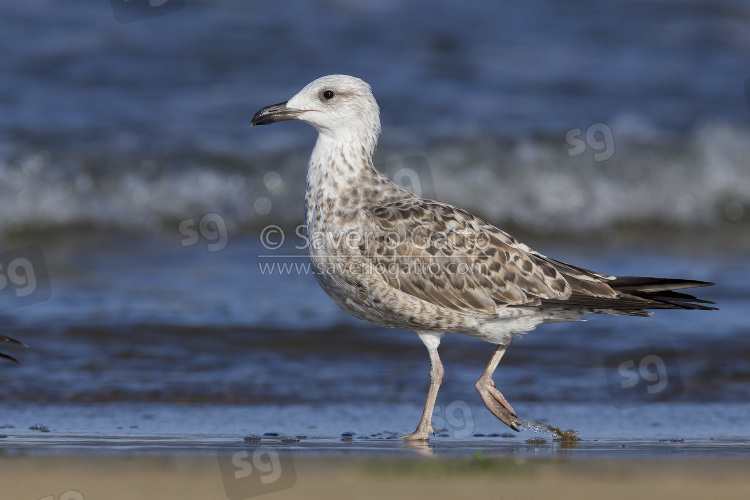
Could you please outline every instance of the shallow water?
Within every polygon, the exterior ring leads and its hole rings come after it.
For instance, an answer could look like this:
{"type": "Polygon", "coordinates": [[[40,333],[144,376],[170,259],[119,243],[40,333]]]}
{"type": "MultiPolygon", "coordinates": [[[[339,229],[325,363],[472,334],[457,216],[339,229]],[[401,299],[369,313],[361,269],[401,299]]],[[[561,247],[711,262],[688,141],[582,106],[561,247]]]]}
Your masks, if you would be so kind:
{"type": "MultiPolygon", "coordinates": [[[[20,359],[24,365],[3,367],[0,377],[4,401],[66,401],[277,402],[294,398],[312,402],[338,402],[356,396],[382,397],[384,391],[397,400],[422,399],[429,364],[424,347],[411,332],[373,327],[342,312],[319,288],[313,276],[292,272],[285,274],[260,272],[269,251],[250,238],[234,240],[220,252],[209,252],[199,245],[183,249],[179,240],[127,235],[62,237],[40,244],[49,276],[50,298],[40,294],[37,302],[26,305],[6,294],[2,313],[5,335],[27,342],[31,349],[3,348],[20,359]]],[[[749,262],[740,257],[629,255],[614,248],[604,257],[550,250],[553,256],[615,274],[667,275],[719,281],[719,286],[697,290],[700,296],[720,303],[721,311],[660,311],[652,318],[593,316],[588,322],[546,325],[514,342],[497,376],[516,389],[513,400],[605,401],[610,398],[605,367],[606,357],[634,349],[664,353],[664,367],[682,377],[674,395],[692,401],[742,401],[750,390],[745,382],[750,372],[750,343],[744,311],[749,262]]],[[[466,398],[494,347],[471,338],[448,335],[441,348],[447,375],[443,395],[457,391],[466,398]]]]}
{"type": "MultiPolygon", "coordinates": [[[[180,239],[117,234],[88,236],[71,234],[39,238],[49,276],[51,298],[24,305],[5,302],[3,334],[29,343],[29,349],[2,347],[24,364],[3,363],[0,373],[0,420],[3,449],[39,453],[90,452],[93,445],[110,452],[157,449],[181,453],[239,444],[245,435],[309,436],[298,443],[282,443],[278,437],[264,437],[262,443],[337,454],[339,449],[362,449],[374,453],[404,450],[402,445],[380,439],[409,432],[417,423],[426,393],[429,365],[425,349],[411,332],[373,327],[348,316],[329,300],[310,275],[262,275],[259,265],[266,249],[252,238],[235,239],[218,253],[201,246],[182,248],[180,239]],[[38,422],[51,430],[48,434],[27,429],[38,422]],[[340,442],[343,432],[354,432],[354,444],[340,442]]],[[[615,247],[587,255],[563,246],[544,250],[564,260],[618,274],[635,273],[714,279],[721,285],[698,290],[700,296],[718,302],[721,311],[661,311],[651,318],[595,316],[588,322],[546,325],[514,341],[496,373],[495,381],[521,417],[580,432],[578,450],[638,453],[745,453],[749,431],[745,417],[750,396],[750,341],[745,316],[747,259],[731,256],[636,254],[615,247]],[[637,385],[622,385],[634,376],[637,385]]],[[[478,445],[496,453],[549,454],[561,448],[552,435],[526,430],[512,439],[496,436],[512,432],[485,410],[473,387],[494,346],[469,338],[449,334],[440,346],[446,374],[433,423],[439,449],[467,451],[478,445]],[[525,439],[545,438],[542,450],[525,439]]]]}
{"type": "MultiPolygon", "coordinates": [[[[383,131],[376,164],[414,191],[471,209],[551,257],[611,274],[663,276],[715,281],[718,286],[695,291],[722,309],[714,312],[662,311],[652,318],[594,317],[590,322],[548,325],[515,341],[496,374],[497,383],[521,417],[580,432],[583,452],[745,454],[747,405],[750,400],[750,329],[746,312],[750,274],[750,182],[747,93],[750,14],[747,2],[553,2],[537,0],[514,4],[427,2],[296,1],[258,5],[237,1],[189,2],[182,11],[136,23],[118,24],[108,3],[31,1],[0,5],[0,104],[0,279],[0,334],[26,342],[30,348],[1,344],[0,351],[20,359],[20,367],[0,359],[0,427],[0,449],[8,453],[187,452],[243,445],[242,436],[269,432],[309,438],[289,444],[269,435],[260,442],[296,450],[398,452],[412,450],[384,437],[414,429],[425,397],[429,364],[424,347],[411,332],[373,328],[345,314],[329,300],[306,270],[295,228],[300,223],[305,166],[315,131],[296,123],[249,130],[249,119],[258,108],[287,99],[317,75],[351,73],[371,82],[382,111],[383,131]],[[284,231],[286,244],[269,251],[284,231]],[[354,432],[353,441],[341,442],[342,432],[354,432]],[[50,433],[28,429],[40,422],[50,433]],[[269,264],[287,265],[267,273],[269,264]]],[[[496,453],[556,454],[564,445],[525,443],[538,435],[528,430],[513,438],[486,435],[508,433],[481,405],[473,387],[494,347],[471,338],[447,335],[440,349],[447,375],[438,400],[436,450],[466,452],[476,445],[496,453]]]]}
{"type": "Polygon", "coordinates": [[[206,405],[130,404],[41,405],[15,404],[4,410],[0,430],[6,437],[0,441],[0,449],[5,455],[96,454],[209,454],[249,448],[270,447],[295,455],[359,455],[418,456],[425,453],[437,456],[467,455],[479,451],[488,456],[548,457],[553,456],[592,457],[665,456],[750,456],[750,428],[745,417],[750,409],[747,403],[709,404],[679,403],[655,405],[624,412],[607,405],[586,403],[570,404],[525,403],[516,407],[520,412],[580,430],[581,442],[559,442],[550,434],[524,430],[516,434],[499,422],[476,401],[459,423],[454,420],[441,429],[439,412],[435,420],[437,434],[428,445],[405,443],[393,436],[412,430],[407,424],[419,416],[421,409],[417,404],[375,404],[371,400],[353,403],[262,405],[206,405]],[[30,429],[41,425],[46,431],[30,429]]]}

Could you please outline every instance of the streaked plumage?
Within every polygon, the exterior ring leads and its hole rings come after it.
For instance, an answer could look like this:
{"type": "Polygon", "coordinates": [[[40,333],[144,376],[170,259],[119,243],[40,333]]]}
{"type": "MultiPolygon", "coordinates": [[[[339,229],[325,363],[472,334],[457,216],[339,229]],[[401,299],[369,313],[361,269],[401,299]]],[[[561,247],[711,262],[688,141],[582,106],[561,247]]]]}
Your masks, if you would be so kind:
{"type": "Polygon", "coordinates": [[[311,241],[310,258],[321,286],[338,305],[360,319],[382,326],[405,328],[414,331],[427,346],[432,365],[430,390],[418,430],[404,438],[426,441],[431,431],[430,421],[443,370],[437,351],[441,336],[447,332],[473,336],[499,345],[475,387],[489,410],[510,427],[518,430],[515,412],[495,386],[491,377],[512,338],[546,322],[577,321],[583,313],[650,315],[647,309],[709,309],[702,300],[673,290],[712,284],[699,281],[610,276],[566,264],[540,254],[499,229],[461,209],[440,202],[420,198],[386,178],[373,167],[372,157],[380,130],[379,109],[366,82],[346,75],[331,75],[312,82],[287,102],[267,107],[255,114],[251,125],[263,125],[294,118],[312,124],[320,132],[308,166],[305,200],[305,220],[311,241]]]}

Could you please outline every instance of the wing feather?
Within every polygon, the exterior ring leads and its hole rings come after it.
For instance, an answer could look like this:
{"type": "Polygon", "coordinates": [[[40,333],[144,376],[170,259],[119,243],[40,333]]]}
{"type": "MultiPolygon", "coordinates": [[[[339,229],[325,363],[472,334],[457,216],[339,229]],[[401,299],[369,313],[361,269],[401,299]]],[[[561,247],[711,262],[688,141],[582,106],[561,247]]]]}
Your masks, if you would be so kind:
{"type": "Polygon", "coordinates": [[[414,197],[382,204],[366,209],[365,231],[367,236],[360,248],[361,253],[379,272],[388,285],[428,302],[461,312],[495,314],[499,308],[513,305],[538,306],[541,299],[564,301],[574,292],[613,298],[618,295],[605,283],[610,277],[570,266],[547,258],[515,240],[513,237],[465,211],[446,204],[414,197]]]}

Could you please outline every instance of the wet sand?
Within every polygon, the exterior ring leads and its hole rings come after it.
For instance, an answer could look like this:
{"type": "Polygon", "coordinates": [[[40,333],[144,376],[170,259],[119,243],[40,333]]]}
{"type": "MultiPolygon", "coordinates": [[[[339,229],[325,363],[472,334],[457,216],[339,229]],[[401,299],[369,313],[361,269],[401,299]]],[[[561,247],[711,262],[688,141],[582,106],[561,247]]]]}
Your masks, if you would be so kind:
{"type": "Polygon", "coordinates": [[[622,412],[602,405],[524,405],[530,415],[557,415],[546,422],[575,424],[582,441],[560,442],[551,434],[528,429],[508,436],[490,416],[477,412],[472,423],[473,434],[464,437],[459,428],[448,426],[426,445],[410,445],[392,437],[406,414],[418,413],[419,407],[365,405],[328,405],[324,408],[267,405],[245,406],[150,404],[46,405],[8,404],[0,418],[0,499],[88,500],[95,499],[188,499],[303,498],[307,499],[392,498],[609,498],[745,498],[750,488],[750,444],[747,439],[747,404],[660,404],[622,412]]]}
{"type": "Polygon", "coordinates": [[[80,500],[85,499],[229,499],[251,498],[261,495],[265,498],[348,499],[411,498],[499,498],[512,499],[535,498],[625,499],[640,498],[723,499],[746,498],[750,480],[747,476],[750,459],[638,459],[620,460],[478,459],[456,458],[450,459],[416,458],[407,460],[319,458],[308,457],[294,460],[294,470],[282,470],[275,484],[249,483],[234,490],[226,489],[215,457],[197,456],[164,457],[126,456],[91,457],[0,457],[0,479],[4,498],[80,500]]]}

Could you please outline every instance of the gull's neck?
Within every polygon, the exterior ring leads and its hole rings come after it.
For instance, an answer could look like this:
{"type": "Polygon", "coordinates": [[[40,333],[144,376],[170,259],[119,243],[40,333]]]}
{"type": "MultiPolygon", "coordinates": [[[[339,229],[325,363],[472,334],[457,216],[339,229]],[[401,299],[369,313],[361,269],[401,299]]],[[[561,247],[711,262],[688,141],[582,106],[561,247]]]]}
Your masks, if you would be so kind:
{"type": "Polygon", "coordinates": [[[359,134],[355,131],[344,134],[340,133],[335,135],[321,130],[311,156],[307,174],[305,198],[305,220],[309,231],[319,226],[321,220],[342,209],[351,208],[362,201],[360,195],[362,189],[379,185],[388,180],[373,167],[372,157],[377,141],[377,134],[359,134]]]}

